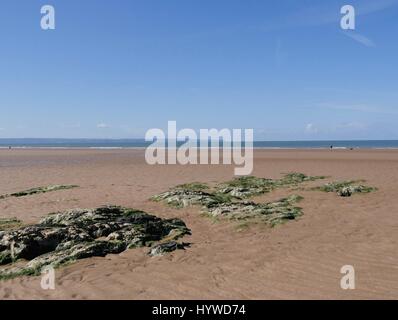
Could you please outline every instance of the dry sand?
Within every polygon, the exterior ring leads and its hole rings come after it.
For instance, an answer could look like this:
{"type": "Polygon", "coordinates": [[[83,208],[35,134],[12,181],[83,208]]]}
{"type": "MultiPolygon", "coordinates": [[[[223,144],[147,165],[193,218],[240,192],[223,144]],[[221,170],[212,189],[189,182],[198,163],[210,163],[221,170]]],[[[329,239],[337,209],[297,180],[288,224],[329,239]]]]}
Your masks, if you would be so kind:
{"type": "MultiPolygon", "coordinates": [[[[150,166],[145,163],[142,150],[0,150],[0,194],[19,191],[33,187],[55,184],[78,184],[80,188],[18,198],[0,199],[0,217],[17,217],[27,223],[35,222],[48,213],[64,209],[112,204],[138,208],[161,217],[181,217],[192,231],[192,236],[183,239],[193,245],[185,251],[180,250],[165,256],[152,258],[147,255],[148,249],[136,249],[103,258],[90,258],[56,270],[56,289],[45,291],[40,288],[40,277],[26,277],[0,282],[0,299],[248,299],[366,299],[379,298],[398,299],[398,150],[256,150],[253,175],[263,177],[278,178],[283,172],[297,171],[312,175],[327,175],[333,177],[327,180],[348,179],[367,179],[367,184],[379,188],[377,192],[345,198],[333,194],[307,190],[296,191],[306,199],[300,204],[305,214],[299,219],[274,228],[255,226],[239,231],[235,223],[214,221],[200,215],[198,207],[178,210],[147,200],[151,196],[177,184],[196,181],[205,182],[221,182],[233,177],[233,166],[150,166]],[[354,265],[356,273],[356,290],[342,290],[340,286],[340,268],[344,265],[354,265]]],[[[255,200],[275,199],[287,194],[287,190],[278,190],[255,200]]],[[[323,182],[319,182],[306,183],[306,188],[323,182]]]]}

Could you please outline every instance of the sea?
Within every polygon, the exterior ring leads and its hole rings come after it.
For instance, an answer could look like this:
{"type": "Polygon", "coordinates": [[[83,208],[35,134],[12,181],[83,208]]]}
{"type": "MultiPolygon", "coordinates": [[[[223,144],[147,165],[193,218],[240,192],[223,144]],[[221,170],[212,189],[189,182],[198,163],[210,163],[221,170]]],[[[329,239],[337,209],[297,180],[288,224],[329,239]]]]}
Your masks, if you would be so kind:
{"type": "MultiPolygon", "coordinates": [[[[147,142],[143,139],[58,139],[36,138],[12,139],[0,138],[0,148],[4,149],[15,148],[46,148],[61,149],[80,148],[84,149],[88,148],[97,149],[114,149],[137,148],[147,148],[152,142],[147,142]]],[[[307,141],[254,141],[254,147],[261,149],[323,149],[332,147],[338,149],[398,149],[398,140],[321,140],[313,141],[309,140],[307,141]]],[[[176,144],[181,145],[183,141],[176,144]]]]}

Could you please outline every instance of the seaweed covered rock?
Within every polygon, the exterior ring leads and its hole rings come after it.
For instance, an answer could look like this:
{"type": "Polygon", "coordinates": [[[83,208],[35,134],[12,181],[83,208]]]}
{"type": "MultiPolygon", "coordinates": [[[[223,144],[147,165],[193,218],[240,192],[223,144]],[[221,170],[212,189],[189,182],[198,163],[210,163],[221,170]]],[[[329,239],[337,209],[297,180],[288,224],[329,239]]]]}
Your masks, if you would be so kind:
{"type": "Polygon", "coordinates": [[[300,196],[292,195],[275,202],[263,203],[257,203],[244,200],[250,197],[263,194],[271,191],[279,187],[293,186],[308,181],[312,181],[325,178],[320,176],[311,177],[301,173],[290,173],[277,180],[261,178],[250,176],[240,177],[228,182],[222,183],[212,188],[205,185],[196,183],[181,185],[161,194],[152,197],[152,200],[159,201],[163,201],[175,207],[185,207],[194,205],[198,205],[202,207],[202,211],[212,217],[224,217],[233,220],[260,220],[272,226],[281,223],[285,221],[294,219],[302,214],[301,208],[293,206],[294,204],[302,199],[300,196]]]}
{"type": "Polygon", "coordinates": [[[281,179],[277,182],[281,185],[295,185],[306,182],[310,181],[314,181],[327,178],[324,176],[308,176],[302,173],[292,172],[291,173],[285,174],[282,179],[281,179]]]}
{"type": "Polygon", "coordinates": [[[344,197],[348,197],[356,193],[369,193],[376,190],[375,189],[375,188],[362,185],[349,185],[351,186],[344,187],[338,190],[338,195],[344,197]]]}
{"type": "Polygon", "coordinates": [[[211,193],[203,190],[209,189],[208,185],[196,183],[192,183],[190,184],[186,184],[180,185],[168,191],[152,197],[151,200],[156,201],[164,201],[169,205],[178,208],[182,208],[195,205],[208,206],[214,205],[218,203],[228,201],[229,197],[221,194],[215,193],[211,193]]]}
{"type": "Polygon", "coordinates": [[[35,194],[51,192],[61,190],[76,188],[79,187],[76,185],[49,185],[49,186],[33,188],[26,190],[14,193],[2,195],[0,195],[0,199],[3,199],[11,197],[21,197],[35,194]]]}
{"type": "Polygon", "coordinates": [[[242,199],[262,194],[270,191],[275,188],[275,180],[255,177],[253,176],[245,176],[243,177],[238,177],[231,181],[224,183],[220,184],[217,188],[218,192],[222,194],[227,194],[233,197],[242,199]]]}
{"type": "Polygon", "coordinates": [[[0,265],[11,264],[21,259],[29,261],[21,266],[10,265],[0,270],[0,278],[9,278],[21,275],[37,275],[43,266],[50,265],[55,267],[81,259],[96,256],[103,256],[113,253],[119,253],[127,249],[136,247],[149,246],[161,241],[173,241],[191,232],[181,219],[162,219],[138,210],[114,206],[107,206],[94,209],[78,209],[52,214],[41,220],[38,224],[13,230],[0,232],[0,265]]]}
{"type": "Polygon", "coordinates": [[[293,186],[302,183],[309,181],[314,181],[320,179],[324,179],[324,176],[308,176],[302,173],[297,173],[289,173],[285,175],[280,179],[275,180],[271,179],[260,178],[252,176],[238,177],[231,181],[221,184],[217,188],[217,192],[223,194],[227,194],[233,197],[238,199],[242,199],[267,193],[277,188],[293,186]]]}
{"type": "Polygon", "coordinates": [[[354,194],[357,193],[368,193],[372,192],[376,190],[376,188],[367,186],[360,184],[360,183],[365,181],[356,181],[348,180],[350,181],[331,182],[319,187],[316,187],[315,190],[318,190],[326,192],[334,192],[338,194],[339,196],[344,197],[349,197],[354,194]]]}
{"type": "Polygon", "coordinates": [[[302,173],[288,173],[281,178],[276,180],[249,176],[239,177],[227,182],[222,183],[212,188],[205,184],[201,183],[193,183],[180,185],[173,188],[166,192],[153,196],[151,199],[155,201],[163,201],[171,206],[179,208],[197,205],[208,207],[230,202],[235,199],[240,200],[270,192],[276,188],[283,187],[294,186],[301,183],[309,181],[313,181],[325,178],[322,176],[308,176],[302,173]]]}
{"type": "Polygon", "coordinates": [[[302,200],[302,197],[295,195],[290,196],[274,202],[262,203],[256,203],[247,201],[241,202],[234,202],[221,204],[213,207],[207,208],[206,210],[209,215],[215,217],[223,217],[234,220],[252,220],[261,221],[273,226],[284,222],[288,220],[293,220],[302,215],[302,211],[301,208],[295,206],[296,203],[302,200]]]}
{"type": "Polygon", "coordinates": [[[181,208],[190,206],[195,205],[206,205],[212,202],[212,195],[208,193],[198,190],[193,190],[175,189],[153,196],[151,199],[155,201],[165,201],[169,205],[174,207],[181,208]]]}

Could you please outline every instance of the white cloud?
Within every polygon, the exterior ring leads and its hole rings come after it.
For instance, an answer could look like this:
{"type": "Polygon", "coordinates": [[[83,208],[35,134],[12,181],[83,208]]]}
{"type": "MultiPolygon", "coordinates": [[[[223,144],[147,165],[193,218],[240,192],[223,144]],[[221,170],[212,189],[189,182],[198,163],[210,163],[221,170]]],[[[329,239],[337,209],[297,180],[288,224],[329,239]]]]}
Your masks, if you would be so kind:
{"type": "MultiPolygon", "coordinates": [[[[287,28],[308,27],[320,26],[334,23],[337,26],[342,16],[339,9],[336,5],[320,1],[318,5],[312,6],[307,6],[303,9],[294,11],[283,16],[278,16],[276,20],[269,21],[269,24],[254,28],[265,32],[273,31],[287,28]]],[[[356,17],[376,13],[398,5],[398,0],[362,0],[361,2],[354,6],[356,10],[356,17]]]]}
{"type": "Polygon", "coordinates": [[[306,133],[308,133],[313,134],[318,133],[318,129],[314,124],[310,123],[306,125],[305,129],[306,133]]]}
{"type": "Polygon", "coordinates": [[[97,123],[97,128],[103,129],[106,128],[110,128],[110,125],[109,125],[105,123],[99,123],[98,125],[97,123]]]}
{"type": "Polygon", "coordinates": [[[357,15],[366,15],[378,12],[398,5],[398,1],[396,0],[385,0],[371,1],[369,0],[369,1],[362,3],[358,6],[357,15]]]}
{"type": "Polygon", "coordinates": [[[374,42],[369,38],[366,37],[366,36],[356,33],[348,31],[347,32],[343,32],[343,34],[354,40],[359,43],[367,47],[374,47],[376,46],[374,42]]]}
{"type": "Polygon", "coordinates": [[[334,103],[320,103],[315,106],[317,107],[326,109],[337,110],[343,110],[360,112],[365,113],[371,113],[384,114],[397,115],[398,113],[395,109],[380,107],[370,106],[362,104],[342,104],[336,103],[332,102],[334,103]]]}
{"type": "Polygon", "coordinates": [[[362,123],[353,121],[355,122],[353,122],[343,123],[338,125],[336,129],[348,129],[357,130],[361,130],[366,128],[366,125],[362,123]]]}
{"type": "Polygon", "coordinates": [[[60,124],[59,126],[62,128],[70,129],[74,129],[81,128],[81,124],[79,123],[71,123],[69,124],[60,124]]]}

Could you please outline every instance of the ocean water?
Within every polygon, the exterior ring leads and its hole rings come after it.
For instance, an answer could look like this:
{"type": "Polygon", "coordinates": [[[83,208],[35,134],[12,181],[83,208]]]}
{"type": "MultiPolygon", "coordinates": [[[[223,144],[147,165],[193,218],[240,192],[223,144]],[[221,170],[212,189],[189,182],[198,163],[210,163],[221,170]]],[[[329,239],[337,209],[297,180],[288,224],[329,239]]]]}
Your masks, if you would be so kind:
{"type": "MultiPolygon", "coordinates": [[[[87,148],[108,149],[129,148],[144,148],[152,144],[142,139],[0,139],[0,148],[87,148]]],[[[332,140],[328,141],[254,141],[254,148],[280,148],[293,149],[308,148],[313,149],[330,148],[331,145],[334,148],[365,148],[388,149],[398,149],[398,140],[332,140]]],[[[179,145],[183,143],[182,142],[177,144],[179,145]]]]}

